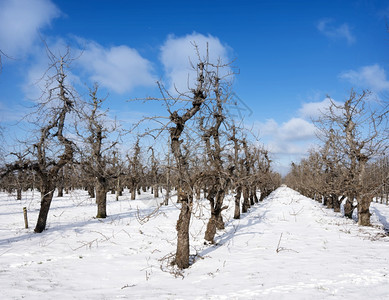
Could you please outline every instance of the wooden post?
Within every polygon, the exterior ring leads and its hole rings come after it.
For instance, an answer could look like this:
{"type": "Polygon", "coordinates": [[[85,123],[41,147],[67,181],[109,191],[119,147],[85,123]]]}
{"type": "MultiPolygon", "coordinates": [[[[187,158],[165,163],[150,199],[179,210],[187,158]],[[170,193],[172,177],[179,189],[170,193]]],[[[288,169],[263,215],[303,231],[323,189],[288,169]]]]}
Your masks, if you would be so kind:
{"type": "Polygon", "coordinates": [[[28,229],[28,223],[27,212],[27,208],[25,207],[23,207],[24,221],[25,225],[25,229],[28,229]]]}

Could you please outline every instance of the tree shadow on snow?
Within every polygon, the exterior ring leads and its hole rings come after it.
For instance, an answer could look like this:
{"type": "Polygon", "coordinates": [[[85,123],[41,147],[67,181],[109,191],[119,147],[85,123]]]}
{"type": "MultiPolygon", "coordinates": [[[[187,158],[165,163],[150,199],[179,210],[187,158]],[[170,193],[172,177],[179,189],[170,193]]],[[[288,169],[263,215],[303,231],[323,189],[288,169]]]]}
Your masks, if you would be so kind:
{"type": "Polygon", "coordinates": [[[383,226],[386,233],[389,234],[389,223],[386,217],[387,216],[382,215],[378,209],[374,207],[370,207],[370,208],[378,218],[379,221],[383,226]]]}
{"type": "Polygon", "coordinates": [[[264,221],[266,214],[270,211],[266,208],[263,212],[265,202],[261,202],[255,206],[252,206],[247,213],[241,214],[241,219],[233,219],[225,224],[227,230],[221,235],[215,238],[215,244],[205,249],[198,254],[201,256],[205,256],[211,253],[220,247],[224,245],[233,239],[240,236],[248,235],[252,235],[254,236],[260,234],[261,236],[264,232],[256,231],[248,231],[242,232],[245,228],[249,228],[264,221]],[[247,220],[246,222],[242,224],[242,221],[244,221],[247,220]]]}

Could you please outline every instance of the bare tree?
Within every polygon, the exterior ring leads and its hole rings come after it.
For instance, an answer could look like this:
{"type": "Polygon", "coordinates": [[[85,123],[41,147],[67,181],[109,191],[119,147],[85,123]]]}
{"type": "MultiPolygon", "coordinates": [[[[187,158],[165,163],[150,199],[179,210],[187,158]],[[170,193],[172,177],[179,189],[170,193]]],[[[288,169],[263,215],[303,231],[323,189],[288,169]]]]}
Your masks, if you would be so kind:
{"type": "Polygon", "coordinates": [[[139,188],[139,184],[140,184],[142,178],[143,168],[141,161],[141,151],[140,142],[139,137],[134,145],[132,155],[129,154],[127,155],[128,167],[127,181],[131,192],[131,200],[135,200],[136,198],[136,194],[139,188]]]}
{"type": "Polygon", "coordinates": [[[214,237],[216,233],[216,229],[224,229],[224,222],[222,216],[222,211],[228,207],[222,204],[232,178],[233,166],[226,168],[222,157],[222,152],[224,148],[222,144],[222,135],[227,139],[227,135],[222,133],[221,126],[224,125],[225,129],[229,127],[225,121],[226,117],[223,109],[223,105],[228,102],[228,94],[226,91],[226,87],[222,87],[220,82],[222,78],[219,77],[219,68],[227,66],[220,63],[216,67],[215,72],[210,75],[211,82],[214,98],[208,106],[210,110],[207,116],[203,116],[200,120],[200,128],[203,133],[202,135],[205,145],[205,149],[207,160],[209,165],[202,175],[207,181],[209,186],[206,197],[209,201],[211,209],[211,216],[208,222],[204,238],[208,241],[214,243],[214,237]]]}
{"type": "Polygon", "coordinates": [[[199,111],[206,99],[207,84],[206,79],[206,62],[200,61],[197,66],[197,78],[196,87],[192,92],[194,96],[190,98],[191,102],[191,107],[187,108],[181,115],[178,110],[170,111],[170,121],[174,124],[170,129],[170,140],[172,153],[175,159],[180,180],[179,184],[184,194],[181,200],[181,209],[178,221],[177,222],[177,249],[174,263],[181,269],[188,268],[190,251],[189,246],[189,227],[191,216],[193,197],[193,188],[194,184],[189,171],[187,157],[184,156],[182,146],[183,140],[181,140],[185,126],[189,120],[193,118],[199,111]]]}
{"type": "Polygon", "coordinates": [[[48,214],[60,172],[65,165],[72,161],[74,152],[74,143],[65,135],[67,120],[67,116],[74,111],[76,99],[73,88],[68,84],[67,75],[68,69],[70,64],[73,60],[68,49],[64,55],[56,55],[47,48],[48,57],[50,61],[50,65],[43,77],[45,77],[45,89],[37,105],[37,112],[33,115],[38,120],[34,123],[39,129],[39,134],[35,143],[31,146],[26,145],[26,149],[22,154],[18,155],[18,160],[13,164],[8,165],[6,173],[15,170],[33,170],[38,176],[40,180],[41,204],[37,223],[34,231],[40,233],[45,230],[48,214]]]}
{"type": "Polygon", "coordinates": [[[239,137],[237,135],[237,129],[234,123],[231,129],[231,134],[230,139],[233,143],[233,154],[230,159],[234,167],[233,172],[233,188],[235,189],[234,214],[234,219],[240,219],[240,205],[242,194],[242,185],[241,181],[242,173],[242,164],[243,166],[242,160],[239,155],[241,149],[241,145],[239,137]]]}
{"type": "Polygon", "coordinates": [[[242,143],[244,153],[243,168],[243,175],[244,181],[242,185],[243,200],[242,207],[242,213],[247,213],[251,205],[250,204],[250,198],[249,200],[250,194],[250,174],[252,162],[251,158],[252,159],[247,140],[246,138],[243,138],[242,143]]]}
{"type": "Polygon", "coordinates": [[[90,99],[82,113],[83,118],[85,122],[85,128],[84,132],[79,132],[79,136],[81,136],[85,147],[80,151],[85,168],[90,177],[94,178],[96,194],[97,214],[96,218],[106,218],[107,214],[106,210],[107,194],[109,187],[109,181],[119,176],[119,171],[112,166],[115,162],[115,147],[118,142],[118,137],[110,141],[110,134],[117,131],[116,122],[113,122],[111,128],[108,127],[107,112],[102,110],[103,102],[107,99],[102,99],[97,96],[98,90],[98,86],[96,83],[89,93],[90,99]]]}
{"type": "Polygon", "coordinates": [[[385,153],[388,148],[387,121],[387,106],[379,109],[374,109],[370,106],[374,103],[368,100],[369,93],[365,91],[359,94],[352,90],[349,97],[343,105],[338,105],[331,101],[331,105],[329,109],[316,123],[322,135],[328,142],[326,146],[341,152],[342,159],[341,162],[346,172],[344,178],[344,192],[347,197],[345,211],[350,217],[353,207],[352,203],[354,199],[357,201],[358,215],[358,224],[366,226],[370,224],[370,215],[369,208],[373,197],[372,190],[365,184],[364,179],[367,163],[372,159],[381,153],[385,153]]]}
{"type": "Polygon", "coordinates": [[[150,184],[152,188],[152,194],[153,192],[155,198],[159,197],[159,176],[158,172],[159,166],[157,158],[156,160],[155,152],[153,147],[149,147],[149,149],[151,152],[150,163],[151,161],[150,176],[150,184]]]}
{"type": "Polygon", "coordinates": [[[195,87],[186,93],[182,93],[178,92],[178,96],[174,98],[159,82],[158,84],[163,98],[149,98],[146,100],[156,100],[163,101],[169,114],[169,121],[163,125],[162,130],[168,129],[170,147],[175,163],[175,172],[177,176],[177,191],[178,199],[181,204],[180,212],[176,227],[177,233],[177,245],[175,258],[173,263],[181,269],[189,268],[189,226],[191,218],[194,193],[197,178],[191,173],[190,164],[190,154],[188,144],[189,138],[188,131],[196,126],[196,117],[204,106],[208,99],[211,83],[210,77],[212,65],[209,61],[209,57],[202,58],[195,44],[195,48],[198,55],[198,62],[196,66],[192,65],[197,73],[197,78],[195,83],[195,87]]]}

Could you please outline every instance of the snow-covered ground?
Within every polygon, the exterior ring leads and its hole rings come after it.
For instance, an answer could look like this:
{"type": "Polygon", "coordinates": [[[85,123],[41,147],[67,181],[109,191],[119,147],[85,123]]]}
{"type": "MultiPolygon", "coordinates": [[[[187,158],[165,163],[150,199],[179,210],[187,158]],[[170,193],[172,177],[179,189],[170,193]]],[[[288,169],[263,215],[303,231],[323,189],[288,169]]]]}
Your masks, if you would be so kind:
{"type": "Polygon", "coordinates": [[[239,220],[232,220],[233,204],[232,197],[225,200],[231,203],[225,213],[226,229],[218,234],[215,245],[204,245],[203,237],[208,213],[205,202],[195,205],[195,214],[191,226],[191,249],[195,263],[182,273],[172,268],[169,263],[174,252],[176,235],[175,226],[179,211],[174,204],[155,210],[161,199],[156,200],[149,194],[143,194],[139,200],[131,201],[127,192],[119,201],[114,201],[114,195],[109,195],[108,208],[109,218],[102,220],[92,218],[96,213],[96,206],[83,190],[53,200],[48,222],[48,230],[40,234],[33,233],[39,205],[39,196],[38,192],[23,194],[23,201],[16,201],[12,195],[0,194],[0,299],[154,299],[389,299],[389,239],[380,225],[389,223],[389,208],[373,202],[371,210],[375,227],[363,228],[286,187],[281,187],[274,192],[262,203],[254,207],[239,220]],[[28,208],[30,228],[25,230],[22,211],[23,205],[28,208]]]}

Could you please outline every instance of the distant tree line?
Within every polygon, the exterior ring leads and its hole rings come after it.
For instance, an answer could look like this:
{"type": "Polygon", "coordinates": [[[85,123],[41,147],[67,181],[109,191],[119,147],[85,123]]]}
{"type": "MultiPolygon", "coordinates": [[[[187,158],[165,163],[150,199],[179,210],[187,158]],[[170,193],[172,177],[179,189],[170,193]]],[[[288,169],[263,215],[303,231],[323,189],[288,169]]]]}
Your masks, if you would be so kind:
{"type": "Polygon", "coordinates": [[[328,110],[323,112],[320,118],[315,121],[318,130],[318,134],[323,143],[319,149],[312,150],[307,158],[298,163],[292,163],[291,170],[285,179],[286,184],[303,194],[322,203],[336,212],[340,212],[342,207],[344,215],[351,219],[356,208],[357,210],[358,225],[370,226],[370,205],[373,200],[388,204],[389,188],[389,166],[388,161],[389,157],[388,104],[384,102],[378,102],[372,99],[369,92],[363,91],[359,94],[352,90],[347,100],[342,104],[336,104],[333,100],[328,110]]]}

